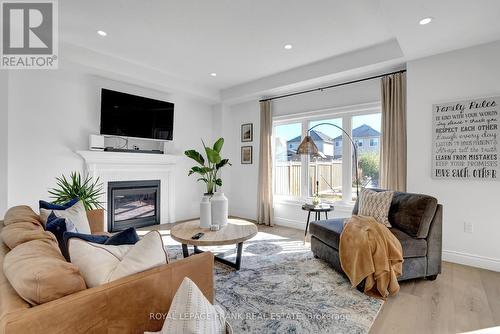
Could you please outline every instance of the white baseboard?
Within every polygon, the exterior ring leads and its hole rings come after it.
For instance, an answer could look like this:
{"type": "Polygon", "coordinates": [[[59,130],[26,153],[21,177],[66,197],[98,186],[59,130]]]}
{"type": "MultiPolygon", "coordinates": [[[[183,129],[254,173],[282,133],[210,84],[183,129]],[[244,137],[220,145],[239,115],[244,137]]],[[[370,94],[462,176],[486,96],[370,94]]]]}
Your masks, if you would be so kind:
{"type": "Polygon", "coordinates": [[[302,232],[305,228],[306,222],[304,221],[299,221],[283,218],[278,217],[274,217],[272,222],[276,225],[302,230],[302,232]]]}
{"type": "Polygon", "coordinates": [[[460,252],[447,250],[443,250],[443,260],[445,261],[476,267],[493,271],[500,272],[500,260],[492,258],[460,252]]]}

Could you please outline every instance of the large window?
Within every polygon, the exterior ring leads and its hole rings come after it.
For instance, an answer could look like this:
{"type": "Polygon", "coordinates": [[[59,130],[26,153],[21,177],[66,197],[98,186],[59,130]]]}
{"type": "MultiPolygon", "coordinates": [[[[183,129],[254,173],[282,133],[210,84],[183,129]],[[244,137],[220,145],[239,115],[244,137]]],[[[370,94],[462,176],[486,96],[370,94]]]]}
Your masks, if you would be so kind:
{"type": "Polygon", "coordinates": [[[356,189],[353,147],[347,136],[340,129],[323,123],[333,124],[345,130],[355,141],[358,153],[359,180],[362,186],[369,187],[378,187],[379,179],[380,139],[381,117],[378,104],[371,108],[363,108],[362,112],[354,107],[347,111],[343,108],[342,112],[335,112],[320,114],[311,113],[306,116],[295,115],[291,118],[281,117],[274,119],[274,191],[276,199],[287,198],[307,199],[317,193],[325,201],[341,201],[349,202],[356,199],[356,189]],[[320,153],[317,157],[302,156],[297,154],[297,149],[302,140],[306,135],[310,135],[320,153]],[[308,134],[308,129],[313,128],[308,134]]]}
{"type": "Polygon", "coordinates": [[[302,169],[301,156],[295,153],[302,139],[302,123],[292,123],[290,124],[279,125],[274,127],[274,177],[274,192],[278,195],[297,197],[301,197],[302,175],[302,169]]]}
{"type": "Polygon", "coordinates": [[[319,157],[309,159],[309,197],[317,193],[323,198],[332,201],[342,199],[342,140],[343,135],[341,130],[331,125],[322,125],[322,123],[327,123],[336,125],[342,129],[342,118],[337,118],[333,119],[325,119],[309,122],[309,128],[315,127],[309,133],[318,149],[323,155],[319,157]],[[339,143],[337,146],[335,143],[339,143]]]}
{"type": "Polygon", "coordinates": [[[353,137],[361,143],[367,143],[363,145],[358,145],[358,165],[360,173],[361,182],[364,187],[378,187],[379,183],[379,171],[380,151],[381,117],[380,112],[375,114],[353,116],[352,119],[353,137]]]}

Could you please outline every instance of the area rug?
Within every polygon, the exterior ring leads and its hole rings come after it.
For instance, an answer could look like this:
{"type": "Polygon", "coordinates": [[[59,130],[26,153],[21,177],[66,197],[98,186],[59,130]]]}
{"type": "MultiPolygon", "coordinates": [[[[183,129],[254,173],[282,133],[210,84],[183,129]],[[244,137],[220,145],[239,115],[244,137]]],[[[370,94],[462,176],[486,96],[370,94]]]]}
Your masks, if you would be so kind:
{"type": "MultiPolygon", "coordinates": [[[[216,303],[224,308],[235,333],[368,333],[382,305],[382,301],[367,296],[352,288],[346,278],[332,269],[327,263],[313,257],[309,244],[305,245],[300,241],[263,232],[259,232],[257,236],[245,243],[241,267],[238,271],[217,262],[215,266],[216,303]]],[[[163,235],[171,258],[181,258],[181,247],[167,235],[163,235]]],[[[211,247],[203,249],[224,253],[227,258],[234,260],[236,247],[211,247]]]]}

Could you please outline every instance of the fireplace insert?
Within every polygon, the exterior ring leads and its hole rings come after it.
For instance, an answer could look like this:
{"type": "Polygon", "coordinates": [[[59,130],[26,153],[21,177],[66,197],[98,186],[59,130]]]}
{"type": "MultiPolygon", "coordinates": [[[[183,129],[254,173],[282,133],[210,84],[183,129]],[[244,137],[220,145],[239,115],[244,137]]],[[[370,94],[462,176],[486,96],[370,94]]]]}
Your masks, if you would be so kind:
{"type": "Polygon", "coordinates": [[[142,227],[160,224],[160,180],[149,180],[145,181],[120,181],[108,183],[108,231],[113,232],[120,231],[130,227],[142,227]]]}

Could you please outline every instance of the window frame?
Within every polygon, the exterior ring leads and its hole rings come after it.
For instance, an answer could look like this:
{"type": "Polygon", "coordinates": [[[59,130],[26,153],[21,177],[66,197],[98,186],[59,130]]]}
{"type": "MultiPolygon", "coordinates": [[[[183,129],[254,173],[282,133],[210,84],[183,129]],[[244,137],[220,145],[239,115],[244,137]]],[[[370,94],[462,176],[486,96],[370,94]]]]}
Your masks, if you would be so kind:
{"type": "MultiPolygon", "coordinates": [[[[337,107],[311,111],[307,111],[291,114],[273,116],[272,132],[272,141],[273,145],[272,149],[273,169],[272,173],[274,202],[279,203],[294,202],[299,204],[312,199],[308,192],[310,186],[309,182],[308,167],[310,158],[307,156],[301,156],[302,169],[301,167],[301,196],[281,195],[275,193],[275,170],[274,166],[275,156],[274,152],[275,134],[275,130],[276,126],[290,124],[301,123],[301,139],[305,138],[307,131],[310,127],[311,122],[338,118],[342,118],[342,127],[347,133],[352,133],[352,117],[358,116],[381,113],[381,102],[371,102],[369,103],[359,104],[341,107],[337,107]]],[[[352,179],[352,159],[342,159],[342,200],[331,202],[342,205],[353,206],[351,181],[352,179]]],[[[342,157],[352,157],[353,154],[352,145],[342,145],[342,157]]],[[[346,142],[350,142],[345,133],[343,133],[342,143],[346,142]]]]}

